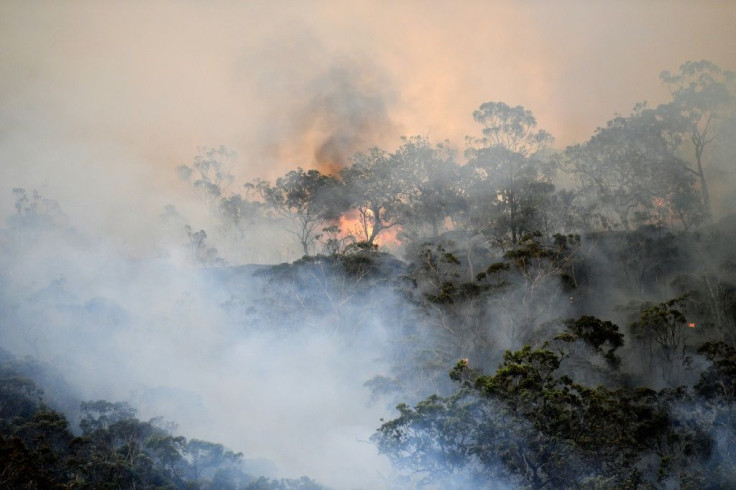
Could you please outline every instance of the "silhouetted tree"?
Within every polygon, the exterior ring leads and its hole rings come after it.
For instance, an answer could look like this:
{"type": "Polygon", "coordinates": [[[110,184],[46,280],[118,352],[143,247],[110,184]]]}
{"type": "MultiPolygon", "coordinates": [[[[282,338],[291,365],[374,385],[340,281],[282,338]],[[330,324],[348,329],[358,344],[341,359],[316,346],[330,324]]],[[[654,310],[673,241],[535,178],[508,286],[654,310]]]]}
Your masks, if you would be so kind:
{"type": "Polygon", "coordinates": [[[190,182],[194,189],[199,190],[210,205],[216,205],[224,195],[227,188],[235,180],[231,173],[236,155],[234,151],[228,149],[223,146],[216,148],[210,148],[204,147],[198,148],[198,154],[194,159],[192,166],[181,165],[176,168],[177,173],[181,179],[190,182]]]}
{"type": "Polygon", "coordinates": [[[489,102],[483,104],[473,115],[475,120],[483,126],[481,138],[467,137],[468,148],[465,152],[469,162],[462,168],[461,187],[469,207],[469,220],[477,229],[502,235],[509,234],[511,243],[515,244],[523,234],[542,228],[539,211],[554,188],[550,181],[551,173],[543,171],[541,162],[533,156],[553,139],[545,130],[536,130],[537,122],[531,112],[520,106],[511,107],[501,102],[489,102]]]}
{"type": "Polygon", "coordinates": [[[566,148],[563,158],[564,168],[576,178],[580,185],[580,191],[596,201],[601,225],[605,228],[621,226],[624,230],[631,230],[633,221],[660,223],[670,217],[678,217],[686,228],[698,221],[700,213],[699,200],[693,189],[693,179],[687,168],[686,163],[675,156],[674,147],[666,136],[666,128],[653,112],[640,104],[629,117],[619,116],[608,122],[606,127],[597,129],[594,135],[587,143],[566,148]]]}
{"type": "Polygon", "coordinates": [[[305,171],[299,168],[277,179],[274,186],[264,180],[257,183],[257,188],[266,203],[273,207],[276,211],[292,219],[297,225],[287,229],[297,237],[302,247],[304,254],[308,255],[318,229],[328,221],[337,219],[344,208],[339,183],[334,177],[322,174],[317,170],[311,170],[305,171]]]}
{"type": "Polygon", "coordinates": [[[394,175],[401,187],[401,200],[405,205],[400,208],[402,228],[401,236],[416,238],[421,236],[424,227],[431,229],[431,236],[436,238],[443,227],[445,219],[457,208],[459,197],[457,191],[457,175],[458,168],[455,162],[455,153],[446,141],[432,147],[427,137],[415,136],[410,138],[402,137],[402,144],[390,157],[394,175]]]}
{"type": "Polygon", "coordinates": [[[683,132],[689,139],[693,146],[696,168],[692,171],[698,178],[704,206],[707,213],[711,213],[711,199],[703,159],[704,151],[713,140],[716,125],[723,112],[733,103],[733,83],[736,78],[734,73],[723,69],[708,60],[689,61],[681,65],[677,73],[663,71],[660,76],[662,82],[668,86],[672,94],[672,102],[661,106],[659,110],[663,117],[672,119],[674,124],[679,124],[683,132]]]}
{"type": "Polygon", "coordinates": [[[397,176],[390,154],[378,148],[373,148],[364,153],[358,153],[353,157],[351,165],[342,171],[341,175],[345,185],[345,192],[351,202],[351,206],[357,211],[363,240],[371,246],[380,233],[399,224],[401,215],[400,209],[403,205],[401,199],[403,189],[397,176]]]}

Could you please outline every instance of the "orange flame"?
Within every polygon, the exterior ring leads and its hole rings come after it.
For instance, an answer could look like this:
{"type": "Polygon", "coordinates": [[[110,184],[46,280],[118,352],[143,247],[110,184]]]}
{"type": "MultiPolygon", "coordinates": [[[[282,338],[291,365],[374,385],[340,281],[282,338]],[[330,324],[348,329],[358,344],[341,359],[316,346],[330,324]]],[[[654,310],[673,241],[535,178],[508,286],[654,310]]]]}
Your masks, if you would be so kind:
{"type": "Polygon", "coordinates": [[[695,328],[696,324],[691,322],[692,323],[688,323],[688,327],[691,328],[695,328]]]}
{"type": "MultiPolygon", "coordinates": [[[[351,211],[340,216],[338,224],[343,236],[352,235],[358,240],[365,239],[360,220],[355,211],[351,211]]],[[[395,226],[390,228],[382,230],[382,231],[375,240],[375,244],[391,249],[401,247],[401,243],[397,235],[400,230],[400,226],[395,226]]]]}

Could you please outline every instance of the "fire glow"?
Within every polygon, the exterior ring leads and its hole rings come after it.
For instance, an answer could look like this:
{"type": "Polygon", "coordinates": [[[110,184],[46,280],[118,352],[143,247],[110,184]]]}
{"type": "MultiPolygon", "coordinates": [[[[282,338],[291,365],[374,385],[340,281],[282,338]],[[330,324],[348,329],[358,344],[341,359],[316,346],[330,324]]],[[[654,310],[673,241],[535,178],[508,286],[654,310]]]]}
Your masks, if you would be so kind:
{"type": "MultiPolygon", "coordinates": [[[[352,236],[357,241],[367,240],[361,221],[356,212],[352,211],[341,215],[339,219],[338,226],[342,237],[352,236]]],[[[398,234],[402,227],[397,225],[389,228],[384,228],[381,232],[375,239],[375,243],[383,247],[391,248],[391,249],[400,247],[403,243],[398,239],[398,234]]]]}

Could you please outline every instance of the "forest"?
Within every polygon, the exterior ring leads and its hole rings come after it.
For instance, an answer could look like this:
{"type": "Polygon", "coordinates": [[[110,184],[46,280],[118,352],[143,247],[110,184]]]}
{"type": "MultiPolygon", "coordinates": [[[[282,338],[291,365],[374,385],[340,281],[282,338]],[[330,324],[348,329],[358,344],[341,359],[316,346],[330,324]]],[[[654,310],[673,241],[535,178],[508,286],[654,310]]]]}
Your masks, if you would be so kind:
{"type": "Polygon", "coordinates": [[[528,107],[485,101],[470,115],[477,129],[461,146],[424,135],[404,136],[392,150],[369,146],[343,162],[317,168],[296,167],[275,179],[237,180],[238,155],[225,146],[202,147],[192,159],[171,169],[172,176],[195,200],[205,220],[193,218],[174,202],[161,208],[155,250],[143,259],[92,236],[65,215],[64,204],[42,190],[12,188],[15,209],[0,233],[0,487],[38,489],[320,489],[325,488],[530,489],[727,489],[736,487],[736,188],[736,74],[709,61],[689,61],[659,76],[671,98],[655,107],[643,102],[603,123],[587,140],[559,149],[528,107]],[[308,460],[337,440],[332,463],[308,460]],[[342,428],[368,424],[368,432],[338,432],[342,428]],[[278,465],[269,460],[291,452],[278,465]]]}

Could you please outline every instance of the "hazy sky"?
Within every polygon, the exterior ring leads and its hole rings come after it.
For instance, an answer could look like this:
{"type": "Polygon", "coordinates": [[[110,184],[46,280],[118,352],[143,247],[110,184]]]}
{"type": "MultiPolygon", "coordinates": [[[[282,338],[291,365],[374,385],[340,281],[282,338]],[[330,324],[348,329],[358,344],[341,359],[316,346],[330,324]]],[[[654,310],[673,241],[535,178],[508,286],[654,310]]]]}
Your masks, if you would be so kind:
{"type": "Polygon", "coordinates": [[[655,104],[667,98],[657,76],[664,69],[675,70],[683,61],[706,58],[726,68],[736,69],[736,2],[718,1],[527,1],[505,2],[481,1],[259,1],[241,2],[169,1],[107,2],[103,1],[35,2],[6,0],[0,3],[0,182],[0,212],[5,215],[12,210],[11,186],[37,188],[65,204],[70,213],[106,223],[114,221],[124,228],[133,226],[129,210],[136,205],[154,214],[180,190],[172,168],[191,161],[199,146],[225,145],[239,153],[237,174],[242,182],[256,176],[270,178],[298,165],[309,167],[318,159],[337,165],[355,150],[372,145],[394,148],[400,135],[425,134],[436,140],[448,138],[462,151],[464,135],[478,133],[470,114],[484,101],[501,101],[533,110],[541,127],[555,135],[557,147],[585,139],[616,112],[627,113],[636,102],[646,99],[655,104]]]}

